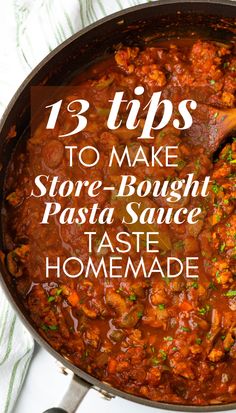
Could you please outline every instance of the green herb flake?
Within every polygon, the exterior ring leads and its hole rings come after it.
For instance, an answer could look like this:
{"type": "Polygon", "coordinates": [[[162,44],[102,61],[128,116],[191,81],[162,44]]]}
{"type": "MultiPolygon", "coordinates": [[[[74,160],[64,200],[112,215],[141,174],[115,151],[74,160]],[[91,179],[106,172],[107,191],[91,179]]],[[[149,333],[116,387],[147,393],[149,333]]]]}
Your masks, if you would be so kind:
{"type": "Polygon", "coordinates": [[[57,331],[58,330],[58,326],[56,325],[51,325],[47,327],[52,331],[57,331]]]}
{"type": "Polygon", "coordinates": [[[200,338],[196,338],[195,343],[199,345],[202,343],[202,339],[200,338]]]}
{"type": "Polygon", "coordinates": [[[55,301],[56,297],[55,296],[52,296],[48,297],[48,303],[55,301]]]}
{"type": "Polygon", "coordinates": [[[226,292],[225,295],[225,296],[229,297],[233,297],[236,296],[236,290],[230,290],[226,292]]]}
{"type": "Polygon", "coordinates": [[[50,331],[48,330],[54,331],[58,330],[58,326],[56,325],[48,325],[44,324],[43,323],[42,328],[44,331],[50,331]]]}
{"type": "Polygon", "coordinates": [[[215,85],[215,83],[216,83],[214,79],[211,79],[210,82],[211,85],[215,85]]]}
{"type": "Polygon", "coordinates": [[[198,158],[195,162],[195,165],[197,169],[200,167],[200,161],[198,158]]]}
{"type": "Polygon", "coordinates": [[[85,350],[82,355],[82,359],[86,359],[89,355],[89,351],[87,350],[85,350]]]}
{"type": "Polygon", "coordinates": [[[165,304],[159,304],[158,307],[160,310],[164,310],[165,308],[165,304]]]}
{"type": "Polygon", "coordinates": [[[160,349],[159,352],[161,356],[164,361],[167,359],[167,354],[164,350],[160,349]]]}
{"type": "Polygon", "coordinates": [[[129,300],[132,301],[136,301],[137,298],[135,294],[133,292],[131,295],[130,293],[129,300]]]}
{"type": "Polygon", "coordinates": [[[212,189],[215,194],[219,194],[218,193],[220,189],[220,185],[218,185],[215,181],[213,185],[212,184],[212,189]]]}
{"type": "Polygon", "coordinates": [[[137,316],[140,320],[143,316],[143,312],[139,311],[138,313],[137,311],[137,316]]]}
{"type": "Polygon", "coordinates": [[[217,290],[217,288],[215,284],[211,281],[208,287],[208,289],[215,290],[217,290]]]}
{"type": "Polygon", "coordinates": [[[152,360],[152,365],[155,366],[156,366],[160,363],[157,357],[153,357],[152,360]]]}
{"type": "Polygon", "coordinates": [[[181,159],[180,159],[177,164],[180,169],[183,169],[185,167],[186,163],[186,161],[185,161],[181,159]]]}
{"type": "Polygon", "coordinates": [[[167,337],[164,337],[164,341],[167,341],[172,342],[173,341],[173,337],[169,336],[165,336],[167,337]]]}
{"type": "Polygon", "coordinates": [[[223,252],[225,248],[226,244],[224,243],[223,242],[220,246],[220,252],[223,252]]]}
{"type": "Polygon", "coordinates": [[[181,326],[181,330],[185,332],[190,332],[190,329],[187,327],[181,326]]]}
{"type": "Polygon", "coordinates": [[[222,217],[218,214],[216,214],[216,218],[217,222],[220,222],[221,218],[222,217]]]}
{"type": "Polygon", "coordinates": [[[230,148],[227,153],[226,161],[227,160],[229,162],[231,162],[233,160],[232,156],[233,152],[231,148],[230,148]]]}
{"type": "Polygon", "coordinates": [[[200,315],[204,315],[210,310],[210,306],[208,305],[206,305],[206,306],[199,309],[198,311],[200,315]]]}

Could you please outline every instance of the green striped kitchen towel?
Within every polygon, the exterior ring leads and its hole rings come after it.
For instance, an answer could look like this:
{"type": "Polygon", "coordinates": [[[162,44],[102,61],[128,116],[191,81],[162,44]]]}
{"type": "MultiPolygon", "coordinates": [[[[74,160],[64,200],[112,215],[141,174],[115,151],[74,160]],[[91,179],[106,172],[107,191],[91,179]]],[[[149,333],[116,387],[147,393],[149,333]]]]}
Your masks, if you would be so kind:
{"type": "MultiPolygon", "coordinates": [[[[148,0],[8,0],[0,2],[0,58],[0,115],[2,114],[7,104],[19,85],[30,72],[51,50],[80,29],[105,16],[125,8],[148,2],[148,0]]],[[[33,351],[33,340],[12,310],[0,287],[0,413],[14,412],[14,404],[22,386],[33,351]]]]}
{"type": "Polygon", "coordinates": [[[4,298],[2,290],[0,290],[0,413],[6,413],[12,411],[16,398],[21,388],[33,351],[33,339],[23,326],[9,305],[6,299],[4,298]]]}

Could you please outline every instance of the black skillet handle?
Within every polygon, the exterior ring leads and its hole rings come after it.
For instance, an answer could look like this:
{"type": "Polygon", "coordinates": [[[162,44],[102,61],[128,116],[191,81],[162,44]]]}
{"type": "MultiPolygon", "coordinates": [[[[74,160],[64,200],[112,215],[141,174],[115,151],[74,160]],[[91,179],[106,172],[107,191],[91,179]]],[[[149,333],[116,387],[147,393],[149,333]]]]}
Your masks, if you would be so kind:
{"type": "Polygon", "coordinates": [[[67,413],[64,409],[58,408],[51,408],[47,410],[43,413],[67,413]]]}
{"type": "Polygon", "coordinates": [[[69,387],[66,394],[65,395],[61,402],[59,407],[54,407],[47,410],[43,413],[75,413],[78,407],[87,393],[91,387],[91,385],[85,381],[74,375],[72,379],[69,387]]]}

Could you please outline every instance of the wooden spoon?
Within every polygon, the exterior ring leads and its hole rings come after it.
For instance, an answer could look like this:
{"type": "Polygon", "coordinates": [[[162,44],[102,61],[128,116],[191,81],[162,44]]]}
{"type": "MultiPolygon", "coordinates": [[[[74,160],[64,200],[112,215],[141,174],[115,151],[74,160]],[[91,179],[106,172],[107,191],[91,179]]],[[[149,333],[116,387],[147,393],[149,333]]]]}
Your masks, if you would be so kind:
{"type": "Polygon", "coordinates": [[[199,104],[195,112],[192,114],[193,118],[193,123],[190,129],[186,131],[184,135],[187,139],[189,143],[190,142],[194,145],[198,144],[202,146],[206,149],[207,153],[212,154],[218,149],[220,145],[229,134],[235,130],[236,132],[236,108],[230,109],[220,109],[213,107],[207,105],[199,104]]]}

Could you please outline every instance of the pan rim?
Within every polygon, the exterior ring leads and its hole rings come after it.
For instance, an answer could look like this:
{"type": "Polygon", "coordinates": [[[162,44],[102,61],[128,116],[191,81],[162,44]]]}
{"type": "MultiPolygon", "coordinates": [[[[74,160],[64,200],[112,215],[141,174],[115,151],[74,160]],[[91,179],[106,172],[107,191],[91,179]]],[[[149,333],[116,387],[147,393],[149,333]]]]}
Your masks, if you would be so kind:
{"type": "MultiPolygon", "coordinates": [[[[59,360],[62,364],[87,383],[93,388],[99,391],[101,390],[113,396],[118,396],[127,400],[140,404],[161,409],[167,410],[191,412],[208,412],[227,411],[236,409],[236,402],[224,404],[210,405],[192,405],[178,404],[149,400],[117,389],[106,383],[100,381],[91,375],[85,372],[70,362],[52,347],[38,332],[32,325],[15,300],[3,276],[5,270],[3,265],[0,261],[0,283],[11,305],[19,318],[38,344],[48,351],[55,359],[59,360]]],[[[7,106],[0,122],[0,135],[2,134],[5,124],[22,93],[44,66],[56,56],[60,52],[82,36],[112,20],[121,19],[131,12],[144,10],[143,9],[185,4],[192,5],[195,3],[203,5],[211,4],[212,6],[216,5],[236,7],[236,1],[232,0],[177,0],[160,0],[150,3],[146,3],[131,7],[111,14],[93,23],[71,36],[59,45],[42,60],[36,66],[29,74],[21,84],[7,106]]]]}

